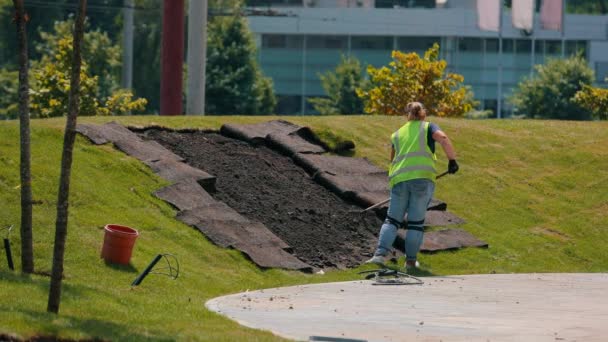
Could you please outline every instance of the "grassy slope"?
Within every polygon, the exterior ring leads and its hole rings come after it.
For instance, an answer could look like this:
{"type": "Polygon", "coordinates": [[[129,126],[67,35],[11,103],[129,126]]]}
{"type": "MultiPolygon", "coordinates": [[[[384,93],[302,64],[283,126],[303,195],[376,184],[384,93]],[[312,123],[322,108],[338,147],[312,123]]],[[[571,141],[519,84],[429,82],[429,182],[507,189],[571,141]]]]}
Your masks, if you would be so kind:
{"type": "MultiPolygon", "coordinates": [[[[217,248],[194,230],[174,220],[175,210],[152,196],[152,192],[166,184],[140,163],[108,146],[97,147],[78,137],[75,153],[63,299],[59,317],[45,313],[49,278],[40,276],[25,276],[6,270],[4,255],[0,255],[0,331],[25,337],[37,334],[79,338],[93,336],[117,340],[171,339],[192,340],[279,340],[271,334],[247,329],[204,309],[204,301],[215,296],[257,288],[312,282],[357,279],[356,270],[329,273],[322,276],[275,270],[260,271],[235,251],[217,248]],[[103,236],[102,226],[108,223],[119,223],[139,228],[141,235],[136,244],[131,269],[106,266],[98,256],[103,236]],[[129,284],[154,256],[162,252],[179,256],[182,273],[177,281],[161,276],[150,276],[139,288],[131,289],[129,284]]],[[[436,196],[448,203],[450,210],[469,221],[462,227],[491,244],[489,249],[472,249],[421,256],[422,265],[434,274],[529,272],[599,272],[608,270],[608,231],[608,148],[608,123],[588,123],[541,121],[477,121],[436,119],[441,127],[450,135],[458,151],[462,172],[439,180],[436,196]]],[[[42,203],[34,207],[36,270],[50,271],[56,194],[61,149],[63,120],[33,121],[33,175],[34,197],[42,203]]],[[[387,163],[389,147],[387,136],[402,123],[402,119],[385,117],[288,117],[290,121],[311,126],[319,132],[330,130],[357,143],[356,156],[364,156],[381,166],[387,163]]],[[[16,122],[2,122],[0,128],[0,225],[19,224],[18,126],[16,122]]],[[[127,117],[123,118],[82,118],[80,122],[104,122],[113,119],[132,125],[162,124],[166,126],[218,128],[223,122],[260,122],[269,117],[230,117],[194,118],[127,117]]],[[[19,268],[19,235],[17,226],[11,239],[16,263],[19,268]]],[[[440,164],[447,164],[440,151],[440,164]]]]}

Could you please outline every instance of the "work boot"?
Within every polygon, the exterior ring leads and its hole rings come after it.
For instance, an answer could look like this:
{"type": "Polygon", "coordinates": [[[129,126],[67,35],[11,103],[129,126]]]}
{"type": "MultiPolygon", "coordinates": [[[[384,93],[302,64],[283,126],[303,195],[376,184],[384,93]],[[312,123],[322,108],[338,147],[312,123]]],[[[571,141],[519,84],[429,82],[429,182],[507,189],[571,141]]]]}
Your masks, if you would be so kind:
{"type": "Polygon", "coordinates": [[[367,264],[375,264],[380,266],[384,266],[385,264],[385,258],[384,256],[376,255],[370,259],[365,262],[367,264]]]}
{"type": "Polygon", "coordinates": [[[418,261],[416,260],[406,260],[405,266],[406,270],[413,270],[420,267],[420,265],[418,261]]]}

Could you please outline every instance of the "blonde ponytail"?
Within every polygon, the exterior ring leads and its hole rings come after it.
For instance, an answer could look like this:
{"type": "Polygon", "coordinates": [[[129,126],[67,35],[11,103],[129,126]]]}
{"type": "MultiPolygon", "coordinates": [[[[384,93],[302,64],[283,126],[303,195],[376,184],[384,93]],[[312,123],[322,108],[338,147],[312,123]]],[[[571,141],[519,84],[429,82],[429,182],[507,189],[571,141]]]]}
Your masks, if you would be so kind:
{"type": "Polygon", "coordinates": [[[423,120],[426,116],[426,111],[423,105],[419,102],[411,102],[406,105],[406,111],[411,119],[418,120],[423,120]]]}

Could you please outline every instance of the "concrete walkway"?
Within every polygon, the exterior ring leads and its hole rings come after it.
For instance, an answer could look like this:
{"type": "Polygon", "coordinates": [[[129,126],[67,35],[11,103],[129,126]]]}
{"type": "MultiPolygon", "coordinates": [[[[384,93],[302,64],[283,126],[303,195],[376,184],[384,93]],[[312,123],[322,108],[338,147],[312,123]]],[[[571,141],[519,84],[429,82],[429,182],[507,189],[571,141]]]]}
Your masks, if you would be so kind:
{"type": "Polygon", "coordinates": [[[504,275],[477,275],[422,278],[424,285],[379,286],[372,285],[372,280],[319,284],[261,290],[215,298],[205,303],[208,308],[252,328],[269,330],[278,335],[297,340],[338,341],[342,340],[395,341],[608,341],[608,274],[508,274],[504,275]],[[317,335],[324,338],[310,338],[317,335]]]}

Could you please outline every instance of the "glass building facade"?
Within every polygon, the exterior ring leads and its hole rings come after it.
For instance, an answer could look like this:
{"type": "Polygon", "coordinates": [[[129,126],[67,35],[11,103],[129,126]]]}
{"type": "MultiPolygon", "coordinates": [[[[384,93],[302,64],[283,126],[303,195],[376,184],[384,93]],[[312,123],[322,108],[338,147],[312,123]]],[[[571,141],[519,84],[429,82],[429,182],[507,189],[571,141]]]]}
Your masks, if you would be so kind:
{"type": "MultiPolygon", "coordinates": [[[[592,32],[586,40],[584,32],[561,36],[556,32],[530,34],[511,29],[506,31],[502,39],[502,56],[499,52],[499,40],[496,33],[477,31],[474,9],[395,9],[361,8],[346,10],[319,8],[307,8],[292,16],[250,18],[251,26],[258,39],[260,63],[265,74],[273,79],[276,93],[279,99],[278,114],[313,114],[314,110],[308,103],[307,98],[321,96],[325,94],[320,82],[319,74],[334,70],[343,55],[356,57],[364,68],[368,65],[379,67],[390,63],[392,50],[422,54],[435,43],[439,43],[441,48],[441,58],[447,61],[448,71],[462,74],[465,79],[465,84],[471,86],[482,109],[497,110],[499,72],[502,68],[502,97],[503,101],[501,117],[508,117],[513,109],[506,100],[520,81],[534,73],[534,65],[545,63],[549,58],[559,58],[581,53],[595,70],[598,83],[603,86],[608,70],[608,52],[603,61],[600,53],[590,54],[590,45],[593,40],[597,43],[599,33],[592,32]],[[413,22],[420,17],[434,18],[448,18],[435,28],[432,22],[413,22]],[[402,14],[402,21],[394,13],[402,14]]],[[[605,30],[598,41],[608,46],[605,30]]],[[[605,27],[608,19],[601,17],[605,27]]]]}

